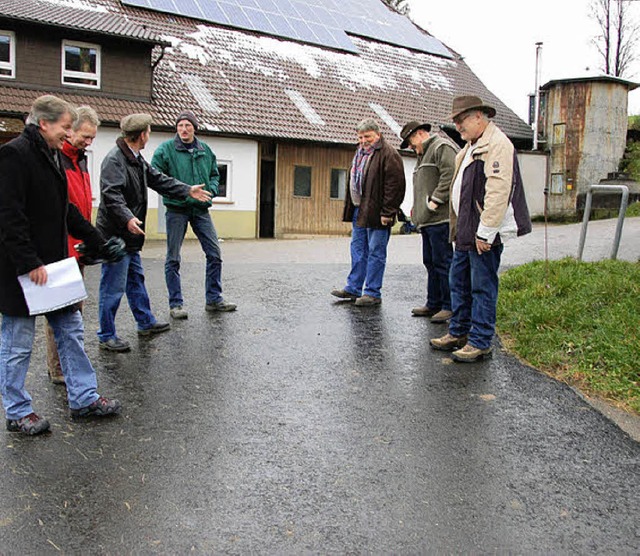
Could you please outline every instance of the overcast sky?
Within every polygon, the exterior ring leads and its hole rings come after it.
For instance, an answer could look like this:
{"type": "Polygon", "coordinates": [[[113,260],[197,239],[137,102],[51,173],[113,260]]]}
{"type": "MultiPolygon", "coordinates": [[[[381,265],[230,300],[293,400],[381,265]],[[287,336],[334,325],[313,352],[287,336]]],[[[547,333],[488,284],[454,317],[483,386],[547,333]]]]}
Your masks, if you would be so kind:
{"type": "MultiPolygon", "coordinates": [[[[541,85],[554,79],[600,75],[601,60],[591,39],[599,32],[597,26],[589,16],[590,0],[537,0],[533,2],[522,2],[515,0],[484,0],[480,2],[465,0],[408,0],[410,15],[415,22],[463,56],[466,62],[487,87],[522,118],[528,121],[528,94],[535,91],[535,42],[543,42],[541,60],[541,85]]],[[[629,114],[640,114],[640,88],[629,95],[629,114]]],[[[636,61],[626,80],[640,82],[640,62],[636,61]]],[[[635,20],[640,18],[640,1],[631,4],[635,20]]]]}

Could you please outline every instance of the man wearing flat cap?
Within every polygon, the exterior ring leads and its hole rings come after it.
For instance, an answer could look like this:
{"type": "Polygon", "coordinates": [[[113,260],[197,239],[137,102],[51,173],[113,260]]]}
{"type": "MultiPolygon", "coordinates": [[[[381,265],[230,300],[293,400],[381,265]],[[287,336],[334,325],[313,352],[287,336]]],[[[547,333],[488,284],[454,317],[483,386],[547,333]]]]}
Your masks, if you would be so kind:
{"type": "MultiPolygon", "coordinates": [[[[209,212],[212,201],[202,202],[190,198],[179,200],[163,195],[163,202],[166,208],[167,251],[165,263],[165,277],[169,298],[170,316],[176,319],[186,319],[189,315],[184,307],[180,273],[181,250],[188,224],[192,228],[206,257],[205,282],[205,310],[212,312],[228,312],[236,309],[236,305],[223,300],[221,279],[222,269],[222,260],[218,237],[209,212]]],[[[195,136],[199,126],[196,116],[190,111],[184,111],[176,118],[176,134],[174,138],[163,143],[157,148],[152,159],[152,166],[164,173],[191,185],[204,184],[204,189],[213,196],[217,196],[220,176],[215,155],[209,146],[195,136]]]]}
{"type": "Polygon", "coordinates": [[[452,248],[449,242],[449,190],[453,174],[456,151],[451,143],[439,136],[430,134],[431,124],[412,121],[406,124],[401,131],[401,149],[409,148],[415,152],[417,156],[413,177],[414,201],[412,211],[412,220],[422,235],[423,263],[428,273],[426,305],[413,308],[412,315],[427,317],[434,323],[445,323],[452,316],[449,283],[449,272],[452,255],[452,248]]]}
{"type": "Polygon", "coordinates": [[[100,327],[98,334],[100,348],[115,352],[127,351],[131,348],[128,342],[119,338],[116,333],[115,318],[122,297],[125,293],[137,325],[139,336],[147,336],[169,330],[169,323],[157,321],[151,310],[149,298],[144,282],[144,275],[140,255],[145,235],[144,231],[147,209],[147,186],[164,195],[179,199],[191,198],[206,203],[211,199],[211,193],[204,190],[202,185],[191,186],[161,173],[146,162],[140,153],[149,141],[152,118],[147,114],[131,114],[121,119],[122,136],[116,140],[116,146],[106,155],[101,167],[101,198],[97,219],[97,227],[106,237],[117,236],[125,241],[127,254],[119,263],[103,264],[99,295],[99,315],[100,327]]]}
{"type": "Polygon", "coordinates": [[[448,333],[444,337],[431,339],[433,349],[452,351],[453,360],[463,362],[474,362],[490,354],[495,327],[498,292],[498,271],[504,242],[511,237],[527,234],[532,230],[515,148],[509,139],[491,120],[497,111],[475,96],[460,96],[453,99],[452,120],[466,145],[457,155],[451,191],[450,210],[450,238],[455,245],[450,275],[450,284],[453,315],[450,320],[448,333]]]}

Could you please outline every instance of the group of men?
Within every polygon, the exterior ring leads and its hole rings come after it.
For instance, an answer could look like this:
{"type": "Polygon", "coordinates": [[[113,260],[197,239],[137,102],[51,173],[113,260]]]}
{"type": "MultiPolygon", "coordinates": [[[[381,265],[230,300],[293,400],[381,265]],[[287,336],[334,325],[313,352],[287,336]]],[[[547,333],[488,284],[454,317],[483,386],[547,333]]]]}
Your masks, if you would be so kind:
{"type": "MultiPolygon", "coordinates": [[[[180,249],[190,224],[206,256],[205,310],[227,312],[237,308],[222,298],[221,275],[222,262],[218,240],[208,209],[218,191],[219,177],[215,153],[195,136],[199,124],[193,112],[185,111],[176,117],[176,136],[158,147],[150,164],[140,155],[150,139],[152,117],[147,114],[132,114],[121,119],[121,136],[101,164],[100,199],[96,227],[90,224],[92,201],[85,151],[95,138],[100,121],[91,107],[77,108],[54,96],[46,95],[34,101],[22,135],[0,147],[0,312],[3,316],[0,338],[0,378],[7,429],[32,435],[48,431],[50,424],[34,412],[25,384],[35,333],[35,316],[31,316],[17,276],[26,275],[37,285],[47,284],[47,264],[75,255],[82,271],[82,257],[74,246],[83,241],[83,254],[94,260],[104,259],[99,290],[99,347],[109,351],[129,351],[130,344],[116,334],[115,316],[125,294],[142,337],[168,331],[170,323],[158,321],[151,310],[140,254],[145,238],[148,187],[161,194],[166,207],[167,245],[165,272],[171,318],[187,319],[180,280],[180,249]],[[114,256],[110,238],[118,238],[125,246],[114,256]]],[[[497,111],[474,95],[454,98],[451,118],[466,145],[458,154],[448,140],[431,132],[431,124],[411,121],[401,130],[402,148],[412,148],[417,157],[413,178],[414,199],[412,217],[422,236],[424,264],[428,275],[426,304],[413,309],[411,314],[430,318],[433,323],[448,323],[448,334],[430,340],[432,348],[451,352],[456,361],[473,362],[489,354],[495,329],[499,265],[505,239],[532,231],[515,149],[504,133],[491,120],[497,111]]],[[[342,219],[352,224],[351,269],[344,288],[332,290],[332,295],[365,307],[379,306],[390,234],[405,194],[404,166],[398,151],[385,141],[375,120],[365,119],[357,126],[358,146],[352,163],[342,219]]],[[[72,417],[117,415],[121,410],[121,402],[98,395],[96,374],[84,350],[81,305],[76,304],[46,314],[49,376],[54,383],[65,384],[72,417]]]]}
{"type": "MultiPolygon", "coordinates": [[[[49,421],[35,413],[25,385],[35,334],[35,316],[31,315],[17,276],[26,275],[38,286],[48,283],[47,265],[75,255],[82,273],[84,261],[103,261],[99,292],[99,347],[109,351],[128,351],[131,345],[116,334],[115,317],[122,298],[125,293],[141,337],[168,331],[170,323],[158,321],[151,310],[140,255],[144,241],[148,186],[161,194],[165,203],[168,241],[165,271],[171,318],[186,319],[180,279],[180,249],[190,223],[206,256],[205,311],[228,312],[237,308],[222,298],[221,274],[222,262],[218,240],[208,209],[218,191],[219,174],[215,156],[209,147],[194,137],[199,125],[193,112],[181,112],[176,121],[177,136],[159,146],[151,165],[140,155],[150,139],[152,117],[147,114],[132,114],[120,120],[121,136],[101,164],[101,196],[96,226],[91,226],[92,197],[85,150],[93,142],[100,124],[97,113],[87,106],[76,108],[56,96],[46,95],[34,100],[22,134],[0,148],[0,312],[3,318],[0,336],[0,385],[8,430],[34,436],[50,429],[49,421]],[[113,238],[119,238],[119,248],[113,249],[113,238]],[[81,253],[75,248],[82,241],[81,253]]],[[[65,384],[72,418],[113,416],[121,412],[121,402],[98,395],[96,373],[85,351],[81,303],[46,313],[47,360],[49,376],[55,384],[65,384]]]]}
{"type": "MultiPolygon", "coordinates": [[[[423,263],[428,273],[426,304],[412,310],[413,316],[428,317],[433,323],[448,323],[448,332],[443,336],[430,339],[433,349],[451,352],[454,361],[474,362],[490,354],[495,329],[499,279],[498,271],[505,240],[529,233],[531,225],[515,148],[509,139],[491,120],[497,111],[477,96],[465,95],[453,99],[451,118],[465,145],[459,153],[448,139],[431,133],[431,124],[409,121],[401,131],[401,148],[411,148],[417,156],[413,177],[413,198],[412,219],[422,236],[423,263]]],[[[344,288],[331,291],[335,297],[355,302],[356,306],[378,306],[382,301],[381,290],[386,262],[388,241],[405,193],[405,180],[401,156],[383,138],[375,121],[363,120],[357,128],[359,144],[352,163],[348,190],[345,196],[344,221],[352,223],[351,268],[344,288]]]]}

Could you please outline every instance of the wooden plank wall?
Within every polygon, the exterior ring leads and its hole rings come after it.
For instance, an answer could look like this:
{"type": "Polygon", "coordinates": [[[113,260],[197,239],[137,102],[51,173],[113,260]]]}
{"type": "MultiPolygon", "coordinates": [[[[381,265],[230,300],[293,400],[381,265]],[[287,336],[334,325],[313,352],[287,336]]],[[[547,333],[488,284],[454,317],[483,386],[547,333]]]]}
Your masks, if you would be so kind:
{"type": "Polygon", "coordinates": [[[331,169],[349,169],[356,149],[333,148],[308,145],[279,144],[277,152],[276,191],[276,236],[281,237],[288,234],[347,235],[351,228],[350,224],[342,222],[344,199],[330,199],[331,169]],[[307,166],[312,168],[311,187],[311,197],[297,197],[293,196],[294,186],[294,166],[307,166]]]}

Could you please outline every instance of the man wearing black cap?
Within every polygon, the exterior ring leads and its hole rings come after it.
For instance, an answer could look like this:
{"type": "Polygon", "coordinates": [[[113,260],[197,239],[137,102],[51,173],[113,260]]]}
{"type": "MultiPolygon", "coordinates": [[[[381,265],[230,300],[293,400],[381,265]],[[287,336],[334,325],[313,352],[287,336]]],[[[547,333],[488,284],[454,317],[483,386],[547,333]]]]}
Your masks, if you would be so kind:
{"type": "Polygon", "coordinates": [[[412,315],[428,317],[435,323],[444,323],[452,316],[449,283],[449,271],[452,255],[452,248],[449,242],[449,190],[453,174],[456,151],[451,143],[439,136],[430,134],[431,124],[411,121],[404,126],[401,132],[402,141],[401,149],[409,148],[415,152],[417,156],[413,177],[414,202],[412,212],[412,220],[422,235],[423,263],[427,270],[428,277],[426,302],[424,306],[415,307],[412,311],[412,315]]]}
{"type": "Polygon", "coordinates": [[[453,315],[450,320],[448,332],[444,337],[430,339],[431,346],[437,350],[452,351],[453,360],[463,362],[474,362],[490,354],[495,327],[499,280],[498,273],[504,242],[510,237],[523,235],[531,232],[531,224],[516,152],[510,140],[491,120],[496,114],[495,108],[486,104],[478,96],[459,96],[453,100],[452,119],[466,146],[457,154],[450,201],[450,239],[455,245],[450,274],[450,284],[453,315]]]}
{"type": "Polygon", "coordinates": [[[102,162],[100,183],[101,189],[101,199],[97,219],[97,227],[106,237],[117,236],[125,240],[127,255],[117,264],[103,264],[99,296],[99,311],[100,329],[98,333],[100,349],[118,352],[127,351],[131,348],[128,342],[119,338],[116,333],[115,318],[122,297],[125,293],[137,325],[139,336],[148,336],[163,332],[170,328],[169,323],[157,321],[151,310],[149,297],[144,282],[144,274],[139,253],[144,243],[144,225],[147,209],[147,186],[160,193],[179,199],[191,198],[206,203],[211,199],[211,193],[203,189],[202,185],[190,186],[160,172],[154,168],[142,157],[141,152],[149,141],[152,119],[149,114],[132,114],[121,119],[122,135],[102,162]]]}
{"type": "MultiPolygon", "coordinates": [[[[166,208],[167,252],[165,264],[165,276],[169,297],[170,316],[176,319],[185,319],[189,316],[184,306],[180,275],[180,252],[187,229],[187,224],[191,226],[199,241],[206,258],[205,285],[205,310],[212,312],[227,312],[236,310],[235,304],[223,300],[221,279],[222,261],[218,238],[209,211],[212,201],[201,202],[192,199],[178,200],[165,196],[163,202],[166,208]]],[[[198,126],[197,118],[191,111],[184,111],[176,119],[176,136],[160,145],[156,150],[152,159],[152,165],[161,172],[192,185],[203,184],[205,190],[216,196],[218,192],[219,174],[216,158],[210,147],[195,137],[198,126]]]]}

